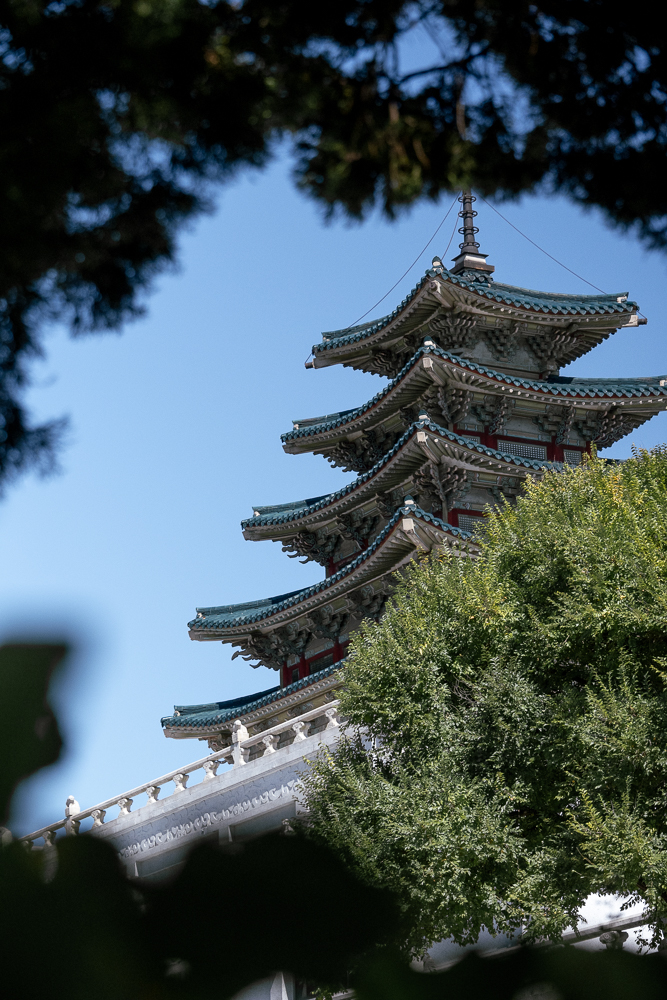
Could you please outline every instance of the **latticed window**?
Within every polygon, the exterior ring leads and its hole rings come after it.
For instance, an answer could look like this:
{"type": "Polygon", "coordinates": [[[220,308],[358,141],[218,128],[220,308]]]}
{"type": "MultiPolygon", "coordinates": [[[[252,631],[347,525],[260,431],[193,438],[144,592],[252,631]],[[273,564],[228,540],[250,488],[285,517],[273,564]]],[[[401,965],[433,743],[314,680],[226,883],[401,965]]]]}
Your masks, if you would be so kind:
{"type": "Polygon", "coordinates": [[[564,463],[573,466],[580,465],[582,461],[582,452],[571,449],[564,449],[564,463]]]}
{"type": "Polygon", "coordinates": [[[483,525],[484,517],[477,517],[472,515],[459,513],[458,518],[458,526],[463,530],[471,532],[474,532],[480,529],[483,525]]]}
{"type": "Polygon", "coordinates": [[[547,459],[547,451],[544,445],[504,440],[500,439],[498,442],[499,450],[518,457],[542,460],[547,459]]]}

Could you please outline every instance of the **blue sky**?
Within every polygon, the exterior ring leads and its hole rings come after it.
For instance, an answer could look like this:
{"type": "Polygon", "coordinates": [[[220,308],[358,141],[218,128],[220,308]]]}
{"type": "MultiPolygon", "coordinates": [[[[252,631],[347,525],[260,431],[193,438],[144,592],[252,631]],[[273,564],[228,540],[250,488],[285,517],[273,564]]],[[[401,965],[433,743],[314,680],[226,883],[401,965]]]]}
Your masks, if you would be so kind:
{"type": "MultiPolygon", "coordinates": [[[[200,219],[180,240],[179,269],[160,278],[148,299],[146,316],[117,334],[72,339],[60,328],[49,332],[44,359],[35,364],[29,402],[36,420],[68,413],[71,426],[57,476],[44,480],[31,475],[10,489],[0,508],[0,636],[73,636],[77,649],[72,668],[56,692],[68,745],[63,761],[23,786],[13,826],[25,831],[61,817],[69,793],[85,807],[204,755],[205,743],[165,740],[158,720],[175,705],[231,698],[274,685],[278,674],[231,659],[231,650],[218,643],[190,642],[186,626],[196,606],[240,602],[292,590],[321,578],[321,567],[288,559],[274,543],[244,543],[239,524],[255,504],[277,503],[334,490],[351,478],[317,457],[284,455],[279,438],[295,419],[356,406],[379,390],[385,380],[345,369],[305,370],[304,363],[321,331],[349,326],[391,287],[431,236],[452,200],[421,206],[393,225],[376,217],[362,225],[324,224],[318,209],[292,188],[287,164],[278,160],[265,174],[248,174],[220,192],[215,214],[200,219]]],[[[663,309],[666,259],[644,251],[632,237],[609,230],[596,213],[586,213],[562,199],[527,198],[499,210],[547,251],[606,292],[629,292],[649,318],[649,326],[621,331],[565,372],[585,376],[667,374],[663,309]]],[[[478,200],[480,240],[501,281],[536,289],[584,293],[592,290],[533,247],[478,200]]],[[[444,254],[453,226],[452,214],[418,264],[372,315],[389,312],[415,283],[435,253],[444,254]]],[[[632,443],[646,447],[667,440],[667,418],[663,414],[605,455],[627,456],[632,443]]]]}

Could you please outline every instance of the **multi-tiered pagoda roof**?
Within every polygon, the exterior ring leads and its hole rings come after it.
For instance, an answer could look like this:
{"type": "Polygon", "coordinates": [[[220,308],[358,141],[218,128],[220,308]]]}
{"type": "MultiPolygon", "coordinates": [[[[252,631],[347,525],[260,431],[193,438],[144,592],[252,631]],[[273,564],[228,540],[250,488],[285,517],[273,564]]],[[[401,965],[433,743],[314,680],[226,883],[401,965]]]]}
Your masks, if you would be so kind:
{"type": "Polygon", "coordinates": [[[315,707],[331,698],[350,636],[365,618],[379,618],[399,572],[414,558],[438,550],[469,558],[476,553],[475,533],[488,509],[515,499],[527,477],[540,477],[546,470],[579,464],[593,446],[606,448],[667,407],[667,377],[584,379],[559,376],[560,368],[588,352],[621,327],[637,328],[645,322],[626,293],[579,296],[537,292],[497,283],[476,239],[471,195],[463,195],[461,252],[447,271],[438,257],[405,300],[386,318],[323,335],[306,367],[315,369],[337,363],[390,377],[391,381],[368,402],[354,409],[296,421],[281,440],[287,454],[321,454],[333,465],[359,474],[350,484],[328,495],[271,506],[258,506],[242,525],[245,539],[278,541],[289,556],[320,563],[325,573],[321,582],[297,591],[244,604],[199,608],[189,627],[192,640],[230,643],[244,659],[279,672],[280,684],[246,699],[177,708],[162,723],[168,737],[208,739],[213,747],[223,742],[234,718],[263,728],[269,716],[288,714],[306,701],[315,707]]]}

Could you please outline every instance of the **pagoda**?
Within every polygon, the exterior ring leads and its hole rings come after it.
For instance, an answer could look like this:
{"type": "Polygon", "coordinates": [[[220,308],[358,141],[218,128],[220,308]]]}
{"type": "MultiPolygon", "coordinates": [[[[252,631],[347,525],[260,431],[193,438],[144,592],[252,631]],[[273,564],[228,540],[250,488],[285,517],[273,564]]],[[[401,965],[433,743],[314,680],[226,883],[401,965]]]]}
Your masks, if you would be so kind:
{"type": "Polygon", "coordinates": [[[476,532],[488,510],[517,497],[528,477],[540,478],[546,470],[578,465],[593,446],[608,448],[667,406],[667,377],[599,379],[563,377],[558,372],[621,328],[636,328],[646,322],[626,293],[578,295],[538,292],[497,282],[476,238],[474,195],[464,192],[460,199],[463,242],[450,270],[437,257],[413,290],[387,317],[323,335],[306,366],[313,369],[339,364],[390,378],[388,384],[368,402],[354,409],[297,421],[281,438],[287,454],[322,454],[332,465],[357,474],[354,480],[334,493],[279,505],[257,506],[242,524],[245,539],[278,541],[289,557],[321,564],[324,578],[313,586],[248,603],[198,608],[189,628],[192,640],[228,642],[246,660],[277,672],[280,682],[257,694],[225,702],[177,707],[162,723],[166,737],[207,739],[212,751],[228,745],[235,731],[259,732],[333,701],[350,636],[366,618],[379,619],[399,572],[412,560],[432,551],[447,551],[462,557],[474,556],[476,532]]]}

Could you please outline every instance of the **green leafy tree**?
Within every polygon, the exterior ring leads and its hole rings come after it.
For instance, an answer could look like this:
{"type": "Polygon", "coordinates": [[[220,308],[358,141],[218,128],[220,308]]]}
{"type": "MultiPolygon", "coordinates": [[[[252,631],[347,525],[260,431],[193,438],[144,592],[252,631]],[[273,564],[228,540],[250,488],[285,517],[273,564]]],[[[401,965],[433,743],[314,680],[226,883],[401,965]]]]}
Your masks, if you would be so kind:
{"type": "Polygon", "coordinates": [[[524,940],[558,939],[591,893],[615,893],[644,904],[653,944],[660,942],[667,913],[667,448],[663,447],[615,465],[599,460],[528,483],[526,495],[489,516],[478,559],[456,556],[429,560],[409,570],[380,624],[366,624],[354,639],[343,677],[342,710],[349,720],[348,738],[318,760],[304,777],[311,816],[309,835],[332,846],[353,872],[370,884],[392,889],[410,929],[409,946],[418,955],[432,942],[452,936],[458,943],[475,943],[482,928],[510,933],[523,926],[524,940]]]}
{"type": "Polygon", "coordinates": [[[542,1],[512,0],[335,0],[331,3],[196,0],[2,0],[0,18],[0,485],[33,463],[49,468],[62,425],[31,426],[21,401],[30,359],[40,352],[40,326],[53,317],[69,321],[75,334],[117,326],[139,312],[141,296],[157,272],[171,260],[181,223],[207,207],[212,190],[241,167],[263,167],[279,140],[287,140],[294,154],[296,183],[328,212],[363,218],[377,205],[390,217],[417,201],[471,185],[487,196],[511,197],[536,188],[565,192],[580,203],[599,206],[615,225],[634,226],[650,247],[666,246],[667,195],[663,184],[667,79],[664,38],[649,6],[634,8],[601,0],[542,1]]]}

